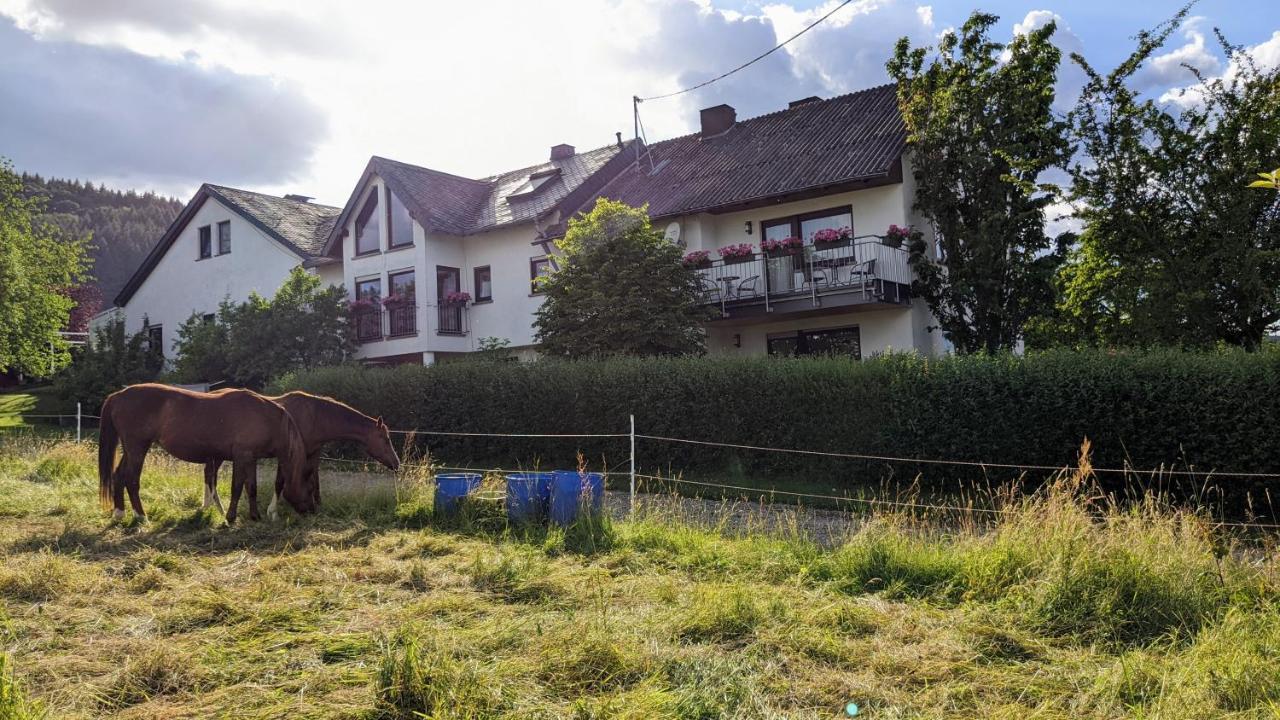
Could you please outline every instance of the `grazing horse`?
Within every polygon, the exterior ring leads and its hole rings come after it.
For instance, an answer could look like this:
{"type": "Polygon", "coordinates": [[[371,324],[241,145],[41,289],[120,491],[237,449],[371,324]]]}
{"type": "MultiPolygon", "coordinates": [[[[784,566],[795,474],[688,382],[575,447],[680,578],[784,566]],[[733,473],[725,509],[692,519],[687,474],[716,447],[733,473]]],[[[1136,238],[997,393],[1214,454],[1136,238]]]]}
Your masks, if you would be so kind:
{"type": "MultiPolygon", "coordinates": [[[[360,443],[369,455],[392,471],[398,470],[400,461],[390,439],[388,428],[381,418],[370,417],[337,400],[300,391],[293,391],[280,396],[267,396],[268,399],[284,407],[297,425],[303,439],[307,455],[306,464],[307,484],[312,491],[315,505],[320,503],[318,470],[321,452],[325,443],[337,441],[350,441],[360,443]]],[[[221,511],[221,503],[216,491],[217,477],[221,459],[215,459],[205,464],[205,507],[217,506],[221,511]]],[[[269,515],[274,519],[283,481],[278,475],[275,495],[268,510],[269,515]]],[[[213,393],[235,392],[230,389],[213,393]]]]}
{"type": "Polygon", "coordinates": [[[127,488],[135,517],[146,519],[139,497],[139,481],[145,456],[154,442],[178,459],[201,464],[229,459],[234,463],[231,510],[227,513],[227,522],[234,522],[240,493],[248,488],[251,519],[259,519],[256,498],[256,463],[259,458],[277,457],[284,481],[278,490],[300,514],[315,510],[314,494],[307,485],[305,445],[294,421],[282,406],[248,390],[236,390],[214,394],[195,392],[158,384],[133,385],[108,396],[101,409],[99,458],[100,498],[104,506],[113,503],[115,519],[124,514],[124,492],[127,488]],[[113,468],[117,444],[123,453],[119,465],[113,468]]]}

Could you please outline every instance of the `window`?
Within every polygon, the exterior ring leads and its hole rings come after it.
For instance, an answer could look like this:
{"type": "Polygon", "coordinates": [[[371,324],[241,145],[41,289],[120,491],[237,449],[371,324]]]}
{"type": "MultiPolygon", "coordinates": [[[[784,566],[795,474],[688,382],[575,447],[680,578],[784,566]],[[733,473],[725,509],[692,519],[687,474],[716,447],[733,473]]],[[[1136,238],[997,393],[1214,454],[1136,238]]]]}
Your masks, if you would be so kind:
{"type": "Polygon", "coordinates": [[[219,254],[227,254],[231,252],[231,226],[230,221],[223,221],[218,223],[217,227],[218,231],[218,250],[219,254]]]}
{"type": "Polygon", "coordinates": [[[391,191],[390,188],[386,188],[388,221],[388,244],[389,248],[407,247],[413,245],[413,227],[412,220],[407,209],[391,191]]]}
{"type": "Polygon", "coordinates": [[[382,339],[381,286],[380,277],[356,281],[355,286],[356,307],[354,317],[357,342],[367,342],[382,339]]]}
{"type": "Polygon", "coordinates": [[[163,355],[164,350],[163,343],[163,334],[162,325],[146,325],[145,330],[149,351],[156,355],[163,355]]]}
{"type": "Polygon", "coordinates": [[[460,292],[460,269],[444,266],[436,266],[436,297],[438,309],[438,334],[463,334],[463,304],[446,302],[446,298],[452,293],[460,292]]]}
{"type": "Polygon", "coordinates": [[[389,293],[386,303],[390,336],[400,336],[416,334],[416,319],[417,315],[415,274],[412,269],[388,274],[389,293]]]}
{"type": "Polygon", "coordinates": [[[475,302],[487,302],[492,300],[492,293],[491,270],[489,266],[484,266],[475,268],[474,273],[474,278],[475,302]]]}
{"type": "Polygon", "coordinates": [[[378,192],[371,192],[357,216],[356,221],[355,254],[360,255],[377,252],[380,246],[379,233],[379,219],[377,214],[378,200],[378,192]]]}
{"type": "Polygon", "coordinates": [[[820,356],[846,357],[861,360],[860,339],[860,329],[856,326],[839,328],[807,330],[790,333],[782,333],[770,334],[767,339],[768,355],[773,356],[786,357],[819,355],[820,356]]]}
{"type": "Polygon", "coordinates": [[[198,229],[199,245],[199,259],[205,259],[212,256],[212,238],[210,226],[203,226],[198,229]]]}
{"type": "Polygon", "coordinates": [[[370,278],[372,279],[356,280],[356,300],[380,301],[381,297],[381,282],[379,278],[370,278]]]}
{"type": "Polygon", "coordinates": [[[531,290],[533,294],[540,294],[543,292],[541,285],[540,279],[548,276],[551,271],[551,263],[550,258],[543,257],[531,259],[530,264],[531,290]]]}
{"type": "Polygon", "coordinates": [[[851,208],[846,206],[826,210],[786,217],[767,220],[761,223],[762,232],[764,239],[782,239],[788,237],[800,237],[806,245],[812,245],[814,234],[825,229],[841,230],[848,227],[851,233],[853,225],[851,208]]]}

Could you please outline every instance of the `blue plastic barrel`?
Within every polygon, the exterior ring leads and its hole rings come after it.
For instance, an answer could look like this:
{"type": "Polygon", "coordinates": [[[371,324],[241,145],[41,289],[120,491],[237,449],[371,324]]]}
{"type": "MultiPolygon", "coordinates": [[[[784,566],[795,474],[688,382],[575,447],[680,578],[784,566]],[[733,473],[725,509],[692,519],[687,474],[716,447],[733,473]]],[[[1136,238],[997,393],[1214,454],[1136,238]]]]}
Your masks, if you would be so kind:
{"type": "Polygon", "coordinates": [[[598,514],[602,511],[603,501],[603,475],[599,473],[580,473],[576,471],[556,471],[553,478],[550,502],[550,517],[553,522],[564,527],[574,523],[583,507],[593,514],[598,514]]]}
{"type": "Polygon", "coordinates": [[[437,513],[452,514],[456,513],[460,503],[465,497],[474,492],[480,487],[482,476],[477,473],[446,473],[436,475],[435,509],[437,513]]]}
{"type": "Polygon", "coordinates": [[[527,472],[506,475],[507,489],[506,500],[508,519],[512,522],[519,522],[535,520],[544,516],[549,502],[553,476],[553,472],[527,472]]]}

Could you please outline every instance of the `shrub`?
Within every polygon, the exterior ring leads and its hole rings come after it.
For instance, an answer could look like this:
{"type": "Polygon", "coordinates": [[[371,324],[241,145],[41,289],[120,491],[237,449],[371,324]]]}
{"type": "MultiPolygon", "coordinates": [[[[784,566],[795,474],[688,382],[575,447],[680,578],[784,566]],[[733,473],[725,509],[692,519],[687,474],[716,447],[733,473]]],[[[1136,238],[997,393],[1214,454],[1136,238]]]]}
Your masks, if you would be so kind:
{"type": "MultiPolygon", "coordinates": [[[[639,433],[763,446],[834,450],[885,456],[1061,466],[1074,465],[1082,439],[1090,438],[1098,467],[1193,468],[1199,471],[1280,471],[1280,445],[1272,440],[1280,421],[1280,353],[1222,353],[1056,351],[1026,356],[959,356],[936,359],[896,354],[855,363],[844,359],[704,358],[624,359],[584,362],[543,361],[530,364],[461,363],[381,369],[328,368],[284,377],[277,390],[303,389],[336,397],[370,414],[383,415],[393,428],[510,433],[626,433],[628,414],[634,413],[639,433]]],[[[928,482],[962,478],[998,481],[1017,477],[1016,471],[822,458],[685,445],[641,439],[637,451],[642,468],[719,471],[735,465],[750,473],[783,472],[792,477],[857,478],[924,474],[928,482]]],[[[594,440],[433,437],[423,441],[434,455],[448,459],[570,466],[578,449],[593,463],[626,459],[627,438],[594,440]]],[[[1221,484],[1230,489],[1259,489],[1262,483],[1230,478],[1221,484]]],[[[1199,489],[1205,477],[1194,477],[1186,485],[1199,489]]]]}
{"type": "Polygon", "coordinates": [[[46,717],[46,713],[40,704],[29,701],[13,676],[9,656],[5,653],[0,652],[0,720],[37,720],[46,717]]]}

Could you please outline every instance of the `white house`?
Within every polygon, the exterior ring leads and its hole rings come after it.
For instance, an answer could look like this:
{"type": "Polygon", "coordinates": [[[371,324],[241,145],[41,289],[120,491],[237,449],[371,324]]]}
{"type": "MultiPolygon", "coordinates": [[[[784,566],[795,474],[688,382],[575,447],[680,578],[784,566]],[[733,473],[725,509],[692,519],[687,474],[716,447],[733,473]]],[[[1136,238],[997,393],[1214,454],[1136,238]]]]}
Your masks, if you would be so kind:
{"type": "Polygon", "coordinates": [[[114,300],[115,311],[98,315],[94,324],[122,318],[129,333],[145,331],[163,348],[166,358],[172,358],[177,328],[194,314],[213,316],[222,300],[244,301],[252,291],[270,298],[294,268],[305,264],[331,284],[341,283],[340,267],[324,262],[318,255],[340,210],[311,203],[303,196],[278,197],[232,188],[207,184],[201,186],[114,300]]]}
{"type": "Polygon", "coordinates": [[[537,356],[531,320],[542,300],[532,280],[553,266],[554,240],[564,235],[567,219],[605,197],[647,208],[656,225],[689,252],[706,251],[709,262],[702,270],[705,301],[717,311],[707,328],[712,354],[845,354],[860,357],[896,349],[935,354],[947,349],[924,302],[911,296],[907,252],[880,239],[891,225],[924,227],[913,211],[914,193],[904,128],[892,85],[827,99],[807,98],[777,112],[741,121],[727,104],[702,110],[699,132],[649,145],[621,140],[587,152],[556,144],[545,163],[483,178],[469,178],[373,156],[342,210],[212,186],[204,186],[116,301],[126,309],[128,327],[175,327],[193,312],[210,312],[224,296],[240,299],[252,289],[268,295],[298,263],[347,288],[353,302],[360,358],[378,364],[444,362],[478,350],[486,337],[507,340],[523,359],[537,356]],[[228,258],[217,253],[220,223],[228,223],[234,242],[228,258]],[[720,258],[720,247],[750,245],[750,258],[720,258]],[[786,240],[792,249],[765,255],[763,244],[786,240]],[[204,232],[212,239],[212,251],[203,260],[204,232]]]}

